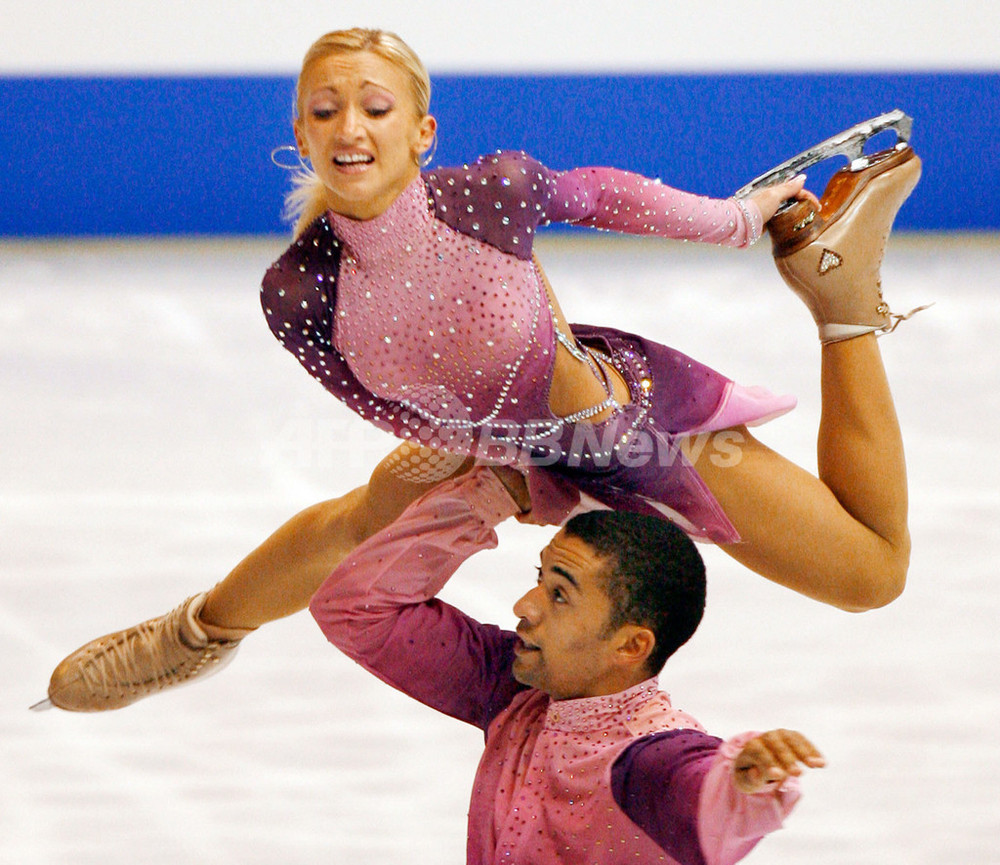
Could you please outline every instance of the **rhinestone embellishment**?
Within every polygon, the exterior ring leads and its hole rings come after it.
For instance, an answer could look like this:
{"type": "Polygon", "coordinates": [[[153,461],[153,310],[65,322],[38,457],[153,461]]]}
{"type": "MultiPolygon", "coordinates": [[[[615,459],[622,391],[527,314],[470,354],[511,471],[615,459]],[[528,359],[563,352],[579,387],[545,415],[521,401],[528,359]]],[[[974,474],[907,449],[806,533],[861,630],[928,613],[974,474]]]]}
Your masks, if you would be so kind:
{"type": "Polygon", "coordinates": [[[839,267],[843,262],[843,257],[831,250],[824,248],[818,264],[818,271],[819,275],[824,275],[830,271],[839,267]]]}

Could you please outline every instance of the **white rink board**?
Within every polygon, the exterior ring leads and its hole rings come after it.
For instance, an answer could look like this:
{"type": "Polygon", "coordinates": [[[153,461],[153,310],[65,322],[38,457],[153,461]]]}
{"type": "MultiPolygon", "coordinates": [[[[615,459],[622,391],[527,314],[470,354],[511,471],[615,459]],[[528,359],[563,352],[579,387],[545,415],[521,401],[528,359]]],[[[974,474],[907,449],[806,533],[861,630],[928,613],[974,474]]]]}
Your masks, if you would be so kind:
{"type": "Polygon", "coordinates": [[[39,0],[30,4],[8,3],[3,15],[5,46],[0,58],[0,74],[112,74],[295,73],[306,49],[319,34],[344,27],[371,26],[395,30],[418,51],[433,75],[449,72],[564,72],[864,70],[979,70],[999,67],[1000,5],[966,0],[917,4],[903,0],[842,0],[833,7],[807,7],[791,0],[752,0],[690,4],[645,0],[612,4],[598,0],[541,3],[518,0],[470,3],[448,0],[417,4],[403,0],[376,0],[345,11],[344,4],[311,4],[278,0],[254,4],[239,0],[178,0],[167,7],[142,0],[106,0],[92,5],[59,0],[39,0]]]}

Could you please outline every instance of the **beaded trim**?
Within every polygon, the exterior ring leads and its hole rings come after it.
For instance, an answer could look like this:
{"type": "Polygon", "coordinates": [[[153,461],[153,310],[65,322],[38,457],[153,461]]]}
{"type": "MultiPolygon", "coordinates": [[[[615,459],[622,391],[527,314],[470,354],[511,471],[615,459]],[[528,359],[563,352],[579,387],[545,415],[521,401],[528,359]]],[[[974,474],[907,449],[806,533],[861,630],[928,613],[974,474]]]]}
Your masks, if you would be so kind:
{"type": "Polygon", "coordinates": [[[557,341],[576,359],[587,364],[597,379],[603,382],[608,397],[600,403],[565,416],[560,419],[566,423],[572,423],[590,418],[610,408],[618,410],[622,407],[615,398],[606,376],[600,368],[591,351],[585,347],[581,347],[576,341],[561,331],[555,323],[555,312],[550,302],[550,311],[553,316],[554,330],[557,341]]]}
{"type": "Polygon", "coordinates": [[[613,443],[605,449],[594,452],[585,452],[576,455],[577,465],[582,463],[602,466],[631,441],[637,430],[645,425],[652,406],[652,393],[653,385],[649,370],[648,361],[642,353],[630,348],[612,350],[609,354],[599,353],[603,358],[622,375],[628,385],[632,400],[629,407],[635,406],[635,414],[627,428],[618,432],[613,443]]]}
{"type": "Polygon", "coordinates": [[[749,209],[743,200],[739,198],[732,198],[740,210],[749,228],[750,234],[750,240],[748,245],[752,247],[760,240],[761,232],[757,227],[756,222],[753,218],[749,209]]]}
{"type": "MultiPolygon", "coordinates": [[[[594,362],[589,353],[578,345],[574,340],[560,330],[558,326],[554,325],[554,330],[557,341],[576,359],[589,365],[596,373],[597,371],[594,366],[594,362]]],[[[553,315],[555,321],[555,314],[550,303],[550,311],[553,315]]]]}
{"type": "Polygon", "coordinates": [[[564,423],[573,423],[590,418],[609,408],[620,409],[621,407],[617,401],[612,395],[603,401],[603,402],[563,417],[560,419],[564,423]]]}

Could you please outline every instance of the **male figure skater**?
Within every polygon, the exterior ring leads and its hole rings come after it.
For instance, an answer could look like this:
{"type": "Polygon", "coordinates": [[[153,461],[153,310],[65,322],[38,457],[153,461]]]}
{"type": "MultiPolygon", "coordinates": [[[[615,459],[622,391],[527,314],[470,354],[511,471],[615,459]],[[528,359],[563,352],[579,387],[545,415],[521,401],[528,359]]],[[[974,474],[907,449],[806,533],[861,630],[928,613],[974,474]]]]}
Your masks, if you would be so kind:
{"type": "Polygon", "coordinates": [[[514,469],[476,467],[470,474],[440,485],[410,506],[396,522],[361,545],[335,570],[314,597],[309,608],[329,640],[384,681],[432,707],[485,730],[485,750],[474,781],[468,824],[467,862],[479,864],[670,862],[699,865],[736,862],[779,825],[798,797],[796,777],[804,767],[823,767],[824,759],[803,735],[789,730],[742,734],[726,742],[708,735],[692,717],[672,707],[668,695],[658,689],[657,676],[666,658],[692,635],[701,619],[705,596],[704,564],[690,539],[666,521],[624,512],[597,511],[574,516],[542,551],[536,586],[516,602],[517,633],[478,623],[435,597],[460,564],[473,553],[496,545],[495,525],[519,510],[527,521],[552,522],[555,497],[534,492],[534,507],[521,476],[514,469]]]}

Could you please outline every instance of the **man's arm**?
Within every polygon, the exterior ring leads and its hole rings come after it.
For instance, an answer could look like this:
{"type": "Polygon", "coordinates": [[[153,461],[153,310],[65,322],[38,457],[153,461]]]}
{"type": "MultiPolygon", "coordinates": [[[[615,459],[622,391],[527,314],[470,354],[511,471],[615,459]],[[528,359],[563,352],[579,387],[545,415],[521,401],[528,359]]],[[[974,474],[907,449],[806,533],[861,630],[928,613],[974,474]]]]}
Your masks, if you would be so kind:
{"type": "Polygon", "coordinates": [[[801,774],[801,766],[819,767],[825,764],[818,752],[802,734],[782,730],[761,734],[747,733],[725,742],[695,730],[674,730],[641,739],[626,750],[613,767],[611,780],[614,798],[627,815],[675,859],[688,865],[731,865],[747,855],[765,835],[779,828],[799,796],[795,775],[801,774]]]}
{"type": "Polygon", "coordinates": [[[494,626],[483,625],[434,597],[465,559],[478,551],[496,546],[495,525],[521,511],[491,470],[478,468],[458,479],[444,482],[412,504],[394,523],[357,547],[323,584],[310,603],[310,611],[329,640],[361,665],[392,686],[445,713],[485,729],[492,717],[505,706],[520,687],[510,674],[514,636],[494,626]]]}

